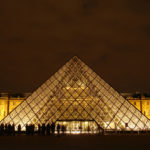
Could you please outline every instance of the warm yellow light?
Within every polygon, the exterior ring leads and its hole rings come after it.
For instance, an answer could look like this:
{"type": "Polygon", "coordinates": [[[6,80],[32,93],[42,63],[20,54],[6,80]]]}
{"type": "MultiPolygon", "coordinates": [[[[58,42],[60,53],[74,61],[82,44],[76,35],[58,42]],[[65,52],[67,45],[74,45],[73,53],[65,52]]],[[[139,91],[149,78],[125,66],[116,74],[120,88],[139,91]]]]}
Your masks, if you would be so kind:
{"type": "Polygon", "coordinates": [[[73,131],[70,133],[75,134],[80,134],[80,131],[73,131]]]}
{"type": "Polygon", "coordinates": [[[88,122],[86,120],[85,124],[88,125],[88,122]]]}

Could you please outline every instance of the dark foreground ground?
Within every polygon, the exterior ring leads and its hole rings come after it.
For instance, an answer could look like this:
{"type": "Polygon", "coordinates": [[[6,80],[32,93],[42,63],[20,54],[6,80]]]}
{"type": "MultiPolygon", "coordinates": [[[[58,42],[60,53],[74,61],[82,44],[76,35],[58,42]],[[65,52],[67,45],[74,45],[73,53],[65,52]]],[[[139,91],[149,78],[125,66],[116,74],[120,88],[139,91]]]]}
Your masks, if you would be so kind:
{"type": "Polygon", "coordinates": [[[109,150],[113,149],[126,150],[132,149],[132,150],[136,149],[140,149],[142,150],[146,149],[150,149],[150,135],[126,135],[128,136],[123,135],[119,136],[120,135],[114,135],[112,136],[108,135],[102,136],[104,135],[66,135],[58,137],[56,136],[25,136],[22,135],[18,136],[6,136],[0,137],[0,150],[27,150],[31,150],[29,149],[36,150],[63,150],[104,150],[109,149],[109,150]]]}

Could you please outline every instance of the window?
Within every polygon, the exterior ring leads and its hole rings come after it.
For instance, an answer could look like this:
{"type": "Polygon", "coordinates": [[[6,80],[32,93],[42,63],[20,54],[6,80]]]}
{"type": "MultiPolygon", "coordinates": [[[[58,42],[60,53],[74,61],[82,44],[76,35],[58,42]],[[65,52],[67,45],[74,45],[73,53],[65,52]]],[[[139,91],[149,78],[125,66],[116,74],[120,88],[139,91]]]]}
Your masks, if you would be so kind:
{"type": "Polygon", "coordinates": [[[13,105],[16,105],[16,103],[17,102],[13,101],[13,105]]]}
{"type": "Polygon", "coordinates": [[[150,117],[150,111],[149,109],[148,114],[150,117]]]}

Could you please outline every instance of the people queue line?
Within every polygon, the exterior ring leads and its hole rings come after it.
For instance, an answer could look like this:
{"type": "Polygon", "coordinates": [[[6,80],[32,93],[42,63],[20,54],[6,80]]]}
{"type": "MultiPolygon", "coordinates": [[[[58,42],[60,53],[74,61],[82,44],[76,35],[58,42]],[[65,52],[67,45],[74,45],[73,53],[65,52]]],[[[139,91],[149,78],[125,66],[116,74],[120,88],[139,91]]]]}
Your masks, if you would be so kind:
{"type": "MultiPolygon", "coordinates": [[[[35,125],[33,124],[26,124],[25,129],[25,131],[22,131],[22,128],[20,124],[17,126],[16,127],[13,123],[12,125],[10,124],[0,124],[0,136],[1,136],[8,135],[6,136],[13,135],[18,135],[22,134],[31,135],[35,135],[35,134],[44,136],[45,135],[51,135],[51,134],[53,135],[56,131],[58,136],[61,132],[61,134],[65,134],[66,132],[66,126],[53,123],[51,124],[44,124],[40,125],[40,123],[35,131],[35,125]]],[[[150,134],[150,131],[148,130],[131,131],[124,131],[126,130],[120,131],[107,131],[109,132],[102,130],[99,126],[98,129],[98,133],[101,133],[102,135],[109,134],[120,134],[118,135],[123,134],[150,134]]],[[[82,133],[82,128],[80,128],[80,133],[82,133]]],[[[90,130],[88,127],[88,134],[90,130]]]]}
{"type": "Polygon", "coordinates": [[[25,131],[22,131],[21,129],[21,125],[19,124],[16,128],[15,130],[15,126],[14,124],[10,125],[12,124],[1,124],[0,127],[0,136],[3,135],[12,135],[24,133],[27,135],[32,135],[36,134],[41,135],[47,135],[54,134],[56,129],[58,135],[59,133],[60,135],[60,131],[63,135],[66,131],[66,126],[57,124],[56,126],[55,123],[51,123],[53,124],[46,124],[48,125],[44,124],[40,125],[39,123],[38,128],[39,129],[35,130],[35,125],[33,124],[29,124],[31,125],[26,124],[25,129],[25,131]]]}

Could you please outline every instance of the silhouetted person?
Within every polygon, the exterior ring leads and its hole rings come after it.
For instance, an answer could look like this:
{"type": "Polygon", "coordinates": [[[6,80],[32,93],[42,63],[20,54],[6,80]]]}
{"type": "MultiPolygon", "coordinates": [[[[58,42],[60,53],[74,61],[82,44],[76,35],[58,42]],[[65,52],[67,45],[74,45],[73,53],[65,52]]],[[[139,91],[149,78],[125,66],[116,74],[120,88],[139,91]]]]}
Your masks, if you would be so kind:
{"type": "Polygon", "coordinates": [[[101,129],[100,125],[98,125],[98,131],[100,134],[101,129]]]}
{"type": "Polygon", "coordinates": [[[64,133],[66,133],[67,127],[68,126],[64,126],[64,133]]]}
{"type": "Polygon", "coordinates": [[[1,135],[4,135],[4,124],[2,124],[0,125],[1,131],[1,135]]]}
{"type": "Polygon", "coordinates": [[[5,131],[4,131],[7,136],[8,134],[8,126],[9,125],[5,124],[5,131]]]}
{"type": "Polygon", "coordinates": [[[51,126],[51,130],[54,135],[55,129],[55,123],[52,123],[51,126]]]}
{"type": "Polygon", "coordinates": [[[41,126],[42,125],[38,124],[38,135],[42,134],[41,133],[41,126]]]}
{"type": "Polygon", "coordinates": [[[60,125],[58,123],[57,128],[57,133],[59,136],[60,132],[60,125]]]}
{"type": "Polygon", "coordinates": [[[10,135],[13,135],[13,125],[10,125],[10,135]]]}
{"type": "Polygon", "coordinates": [[[27,123],[25,127],[26,127],[26,133],[28,136],[29,132],[29,127],[27,123]]]}
{"type": "Polygon", "coordinates": [[[31,126],[31,132],[32,130],[31,134],[34,135],[35,125],[33,123],[31,126]]]}
{"type": "Polygon", "coordinates": [[[1,124],[0,126],[0,137],[2,135],[1,124]]]}
{"type": "Polygon", "coordinates": [[[33,128],[32,130],[32,124],[30,124],[29,127],[29,132],[31,136],[32,134],[33,130],[32,132],[33,128]]]}
{"type": "Polygon", "coordinates": [[[3,135],[3,124],[0,124],[0,136],[3,135]]]}
{"type": "Polygon", "coordinates": [[[46,134],[49,135],[50,135],[50,126],[51,125],[47,124],[46,129],[46,134]]]}
{"type": "Polygon", "coordinates": [[[11,124],[8,124],[8,131],[7,135],[11,135],[11,124]]]}
{"type": "Polygon", "coordinates": [[[19,123],[18,128],[18,134],[22,133],[21,132],[21,125],[19,123]]]}
{"type": "Polygon", "coordinates": [[[88,134],[90,131],[90,126],[88,124],[88,134]]]}
{"type": "Polygon", "coordinates": [[[104,129],[102,129],[102,135],[106,134],[105,133],[104,129]]]}
{"type": "Polygon", "coordinates": [[[63,135],[65,132],[65,126],[63,124],[61,129],[62,133],[63,135]]]}
{"type": "Polygon", "coordinates": [[[28,127],[28,134],[31,135],[32,133],[32,124],[29,124],[28,127]]]}
{"type": "Polygon", "coordinates": [[[42,124],[42,135],[45,135],[45,131],[46,129],[45,124],[42,124]]]}
{"type": "Polygon", "coordinates": [[[27,132],[29,136],[31,133],[31,125],[30,123],[27,127],[27,132]]]}
{"type": "Polygon", "coordinates": [[[79,126],[80,132],[81,134],[82,132],[82,126],[79,126]]]}
{"type": "Polygon", "coordinates": [[[0,123],[0,137],[2,134],[2,127],[0,123]]]}
{"type": "Polygon", "coordinates": [[[12,134],[15,135],[15,126],[16,125],[12,124],[12,134]]]}

